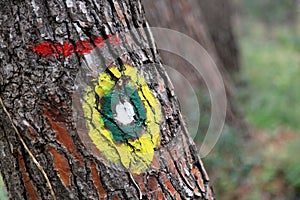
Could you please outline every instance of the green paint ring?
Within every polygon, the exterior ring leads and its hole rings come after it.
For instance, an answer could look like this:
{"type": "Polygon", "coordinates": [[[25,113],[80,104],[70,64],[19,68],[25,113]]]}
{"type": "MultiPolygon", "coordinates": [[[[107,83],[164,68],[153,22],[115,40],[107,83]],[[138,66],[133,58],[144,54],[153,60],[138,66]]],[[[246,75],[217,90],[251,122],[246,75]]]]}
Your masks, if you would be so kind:
{"type": "MultiPolygon", "coordinates": [[[[154,158],[155,150],[160,144],[160,125],[162,118],[161,107],[159,102],[148,86],[144,77],[138,72],[137,68],[125,64],[121,69],[115,66],[108,68],[106,72],[101,73],[95,82],[95,85],[87,87],[86,92],[82,106],[86,120],[86,125],[88,128],[88,135],[98,150],[100,156],[104,155],[105,158],[116,164],[121,164],[131,171],[132,173],[139,174],[144,170],[148,168],[154,158]],[[132,135],[126,136],[122,136],[122,139],[118,138],[120,134],[116,134],[108,128],[108,122],[104,122],[106,118],[103,114],[111,116],[108,118],[114,125],[117,120],[126,125],[132,125],[133,116],[135,120],[133,124],[137,127],[142,127],[141,131],[137,131],[138,134],[133,138],[132,135]],[[120,101],[114,95],[121,93],[117,91],[118,87],[122,87],[128,99],[127,104],[121,105],[116,110],[111,105],[113,101],[120,101]],[[118,111],[117,115],[115,117],[115,111],[118,111]],[[127,142],[119,142],[127,139],[127,142]]],[[[93,153],[97,153],[95,150],[93,153]]]]}
{"type": "Polygon", "coordinates": [[[143,104],[140,98],[136,89],[126,84],[125,86],[120,88],[115,86],[109,93],[103,96],[100,100],[100,108],[101,106],[100,114],[103,120],[105,127],[109,130],[114,141],[123,143],[129,140],[136,140],[142,135],[144,131],[143,126],[145,122],[146,118],[146,112],[143,104]],[[124,125],[117,122],[114,112],[117,105],[123,101],[124,102],[127,98],[133,107],[134,113],[134,118],[133,122],[128,125],[124,125]]]}

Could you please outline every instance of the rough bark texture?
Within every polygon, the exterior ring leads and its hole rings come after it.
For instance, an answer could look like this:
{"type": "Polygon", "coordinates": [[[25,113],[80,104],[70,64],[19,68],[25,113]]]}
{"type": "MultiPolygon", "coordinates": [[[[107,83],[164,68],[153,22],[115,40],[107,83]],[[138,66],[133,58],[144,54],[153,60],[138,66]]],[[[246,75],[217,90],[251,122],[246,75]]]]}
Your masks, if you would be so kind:
{"type": "MultiPolygon", "coordinates": [[[[238,55],[236,43],[233,37],[231,24],[233,20],[229,18],[230,13],[224,13],[223,6],[227,8],[229,5],[222,5],[230,2],[205,2],[210,5],[206,5],[203,9],[202,4],[206,4],[197,0],[168,0],[160,1],[144,0],[144,4],[147,18],[152,26],[155,26],[169,28],[185,34],[193,38],[203,46],[215,62],[223,77],[228,103],[227,108],[226,119],[229,124],[234,127],[240,132],[240,130],[247,132],[247,125],[242,114],[237,106],[234,91],[234,86],[231,80],[230,75],[227,70],[238,68],[238,55]],[[226,15],[224,20],[222,15],[226,15]],[[210,18],[215,17],[214,20],[210,18]],[[228,64],[229,62],[235,64],[228,64]]],[[[162,53],[162,58],[166,63],[179,71],[190,80],[199,88],[201,95],[209,97],[204,81],[198,81],[202,78],[196,75],[198,74],[190,64],[182,58],[163,52],[162,53]]],[[[200,101],[202,119],[210,119],[210,101],[201,96],[200,101]]],[[[204,120],[204,123],[200,122],[200,135],[206,132],[208,122],[204,120]]],[[[184,90],[184,84],[180,90],[184,90]]],[[[206,61],[209,67],[209,61],[206,61]]]]}
{"type": "MultiPolygon", "coordinates": [[[[115,1],[111,0],[85,0],[75,1],[65,0],[61,1],[55,0],[43,1],[23,0],[21,1],[0,1],[0,96],[3,101],[0,111],[0,169],[10,198],[15,200],[38,199],[195,199],[213,199],[212,192],[208,184],[209,180],[193,142],[187,132],[179,110],[178,102],[163,68],[153,64],[160,64],[160,59],[153,45],[148,31],[128,31],[147,25],[140,0],[115,1]],[[33,52],[32,45],[46,41],[55,44],[63,44],[67,41],[79,49],[77,41],[94,41],[95,36],[106,38],[117,33],[121,35],[120,49],[129,49],[127,53],[117,60],[113,60],[114,50],[108,46],[101,55],[103,70],[111,64],[121,66],[129,62],[145,77],[148,86],[161,105],[163,118],[160,124],[160,145],[155,149],[153,159],[150,165],[139,174],[132,173],[119,163],[112,163],[102,157],[87,151],[88,147],[82,140],[82,135],[76,127],[73,110],[75,86],[75,80],[78,73],[82,68],[84,62],[80,51],[76,51],[70,56],[56,55],[41,56],[33,52]],[[131,46],[139,46],[143,51],[132,51],[131,46]]],[[[55,52],[59,51],[59,45],[55,45],[55,52]]]]}

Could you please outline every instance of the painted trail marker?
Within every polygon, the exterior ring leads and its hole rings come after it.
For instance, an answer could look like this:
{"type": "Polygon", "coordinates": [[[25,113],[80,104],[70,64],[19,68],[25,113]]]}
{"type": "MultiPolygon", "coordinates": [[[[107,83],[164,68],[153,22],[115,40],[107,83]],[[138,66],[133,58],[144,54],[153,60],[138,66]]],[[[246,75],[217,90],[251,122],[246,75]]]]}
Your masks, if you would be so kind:
{"type": "MultiPolygon", "coordinates": [[[[47,56],[53,56],[57,57],[61,56],[66,57],[70,56],[76,53],[81,56],[91,53],[92,50],[96,48],[103,48],[106,40],[103,37],[99,36],[94,36],[92,39],[80,40],[74,43],[70,41],[66,41],[62,44],[57,42],[47,42],[47,41],[39,43],[40,44],[33,45],[30,47],[32,51],[36,54],[46,57],[47,56]]],[[[110,44],[116,46],[120,44],[121,42],[120,38],[118,34],[114,34],[116,35],[108,35],[108,40],[110,44]]]]}
{"type": "MultiPolygon", "coordinates": [[[[136,174],[140,174],[142,170],[147,169],[153,160],[154,154],[154,150],[160,143],[160,124],[162,117],[160,104],[149,88],[144,78],[135,67],[128,65],[124,65],[120,67],[115,66],[107,68],[104,72],[100,73],[96,68],[89,67],[93,72],[92,76],[89,76],[88,80],[82,80],[81,85],[81,90],[76,92],[78,96],[73,99],[80,99],[78,104],[75,109],[75,119],[79,135],[82,140],[88,149],[92,149],[92,153],[96,156],[104,157],[108,161],[115,164],[121,164],[131,172],[136,174]]],[[[77,42],[74,44],[67,41],[62,44],[54,42],[44,42],[31,46],[33,52],[43,57],[51,56],[60,57],[67,57],[75,54],[83,56],[87,59],[94,56],[92,51],[96,48],[100,48],[104,47],[105,42],[102,37],[93,37],[95,38],[77,42]]],[[[117,34],[112,36],[108,36],[108,42],[115,47],[121,43],[120,36],[117,34]]]]}
{"type": "Polygon", "coordinates": [[[128,65],[123,65],[120,70],[116,67],[108,68],[106,72],[100,74],[95,87],[88,87],[84,98],[83,107],[85,117],[88,118],[87,123],[89,131],[89,135],[93,142],[99,150],[110,162],[118,163],[120,159],[122,164],[131,171],[138,174],[149,166],[152,161],[154,154],[154,149],[159,145],[160,137],[160,128],[159,124],[161,119],[161,108],[159,103],[150,90],[143,76],[139,74],[136,68],[128,65]]]}

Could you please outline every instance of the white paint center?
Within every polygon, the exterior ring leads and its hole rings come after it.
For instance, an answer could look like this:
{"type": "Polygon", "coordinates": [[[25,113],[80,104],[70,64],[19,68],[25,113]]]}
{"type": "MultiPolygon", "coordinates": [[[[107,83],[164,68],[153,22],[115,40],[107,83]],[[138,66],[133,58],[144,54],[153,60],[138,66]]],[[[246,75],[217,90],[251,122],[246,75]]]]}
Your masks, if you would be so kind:
{"type": "Polygon", "coordinates": [[[125,125],[127,125],[134,121],[134,115],[135,115],[133,106],[127,101],[126,101],[123,103],[120,102],[117,106],[116,104],[116,112],[117,116],[114,118],[117,120],[121,123],[125,125]]]}

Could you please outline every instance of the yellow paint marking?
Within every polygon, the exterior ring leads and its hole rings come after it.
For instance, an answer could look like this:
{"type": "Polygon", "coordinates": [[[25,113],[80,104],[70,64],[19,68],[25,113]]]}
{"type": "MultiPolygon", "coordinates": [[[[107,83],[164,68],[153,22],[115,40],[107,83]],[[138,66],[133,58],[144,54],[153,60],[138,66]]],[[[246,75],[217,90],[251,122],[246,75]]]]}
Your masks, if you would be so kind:
{"type": "Polygon", "coordinates": [[[120,71],[119,71],[117,67],[113,67],[113,68],[108,69],[111,70],[109,71],[113,73],[115,77],[120,78],[122,75],[120,71]]]}
{"type": "MultiPolygon", "coordinates": [[[[100,114],[95,107],[95,95],[92,87],[88,87],[85,98],[86,103],[83,100],[83,108],[85,117],[91,119],[91,121],[87,120],[86,123],[89,130],[89,135],[93,142],[101,153],[110,161],[114,163],[121,163],[133,173],[140,174],[142,170],[148,168],[152,161],[154,154],[154,149],[159,145],[160,139],[160,128],[158,123],[161,121],[161,108],[159,102],[154,96],[146,83],[144,77],[139,74],[137,69],[128,65],[124,65],[121,72],[116,66],[109,69],[111,73],[113,73],[115,77],[120,78],[124,76],[130,77],[129,85],[137,89],[140,98],[146,111],[146,125],[145,130],[139,139],[132,141],[128,141],[129,145],[127,143],[115,144],[112,137],[112,133],[106,128],[100,114]]],[[[109,73],[104,73],[99,76],[98,83],[94,89],[97,95],[101,98],[112,90],[116,83],[110,75],[109,73]]]]}

